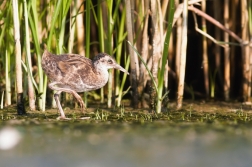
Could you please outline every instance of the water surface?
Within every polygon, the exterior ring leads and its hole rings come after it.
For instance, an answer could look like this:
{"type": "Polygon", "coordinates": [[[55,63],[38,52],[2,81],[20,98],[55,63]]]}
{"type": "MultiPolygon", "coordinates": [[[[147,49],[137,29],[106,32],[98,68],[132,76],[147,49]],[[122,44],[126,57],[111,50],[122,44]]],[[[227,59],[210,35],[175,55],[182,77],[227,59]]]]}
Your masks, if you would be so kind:
{"type": "Polygon", "coordinates": [[[199,114],[192,112],[186,111],[163,115],[158,118],[153,115],[143,114],[137,115],[133,113],[123,115],[120,112],[115,114],[107,113],[106,120],[98,119],[97,113],[92,115],[90,120],[73,119],[69,121],[57,121],[54,116],[30,114],[26,116],[2,116],[0,132],[7,131],[7,136],[11,138],[17,138],[17,143],[12,148],[0,150],[0,167],[16,166],[23,167],[43,167],[47,166],[60,167],[80,167],[84,166],[93,167],[126,167],[141,166],[146,167],[161,166],[214,167],[212,166],[231,167],[244,167],[251,166],[252,162],[252,131],[251,116],[239,113],[227,114],[209,113],[199,114]]]}

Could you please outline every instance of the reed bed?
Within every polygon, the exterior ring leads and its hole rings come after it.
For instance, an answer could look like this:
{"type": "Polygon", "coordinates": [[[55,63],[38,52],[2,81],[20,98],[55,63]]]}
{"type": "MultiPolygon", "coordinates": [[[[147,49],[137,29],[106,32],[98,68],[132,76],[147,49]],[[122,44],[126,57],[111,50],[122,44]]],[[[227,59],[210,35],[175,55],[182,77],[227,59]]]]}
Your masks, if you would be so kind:
{"type": "MultiPolygon", "coordinates": [[[[69,1],[58,0],[46,1],[25,0],[21,1],[15,0],[10,1],[2,0],[0,6],[0,68],[1,72],[0,85],[1,94],[0,104],[2,109],[13,104],[17,106],[17,114],[25,114],[25,109],[45,111],[47,107],[56,107],[53,99],[51,90],[46,89],[48,81],[41,67],[41,55],[43,51],[41,44],[45,43],[48,50],[56,54],[67,53],[76,53],[91,58],[99,52],[105,52],[115,57],[117,62],[130,71],[130,75],[122,74],[120,72],[111,70],[108,84],[101,90],[83,94],[86,104],[95,99],[105,104],[110,108],[114,106],[119,107],[124,106],[123,98],[130,99],[130,105],[136,108],[148,108],[157,113],[167,111],[169,100],[176,100],[178,109],[182,107],[184,98],[203,99],[241,100],[245,102],[250,102],[251,92],[251,78],[252,73],[250,65],[252,61],[250,54],[251,49],[250,45],[252,30],[251,0],[246,1],[240,0],[211,1],[205,0],[165,0],[159,1],[153,0],[137,1],[119,0],[79,0],[69,1]],[[216,10],[217,5],[224,14],[216,10]],[[234,15],[233,11],[237,11],[234,15]]],[[[64,94],[60,99],[66,104],[73,99],[68,95],[64,94]]]]}

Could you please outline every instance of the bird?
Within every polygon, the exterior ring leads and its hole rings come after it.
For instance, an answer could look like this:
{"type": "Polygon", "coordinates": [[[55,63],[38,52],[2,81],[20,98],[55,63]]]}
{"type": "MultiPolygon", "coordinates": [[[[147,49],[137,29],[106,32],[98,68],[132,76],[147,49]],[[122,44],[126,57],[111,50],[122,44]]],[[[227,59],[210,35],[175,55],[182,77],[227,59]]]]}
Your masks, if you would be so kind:
{"type": "Polygon", "coordinates": [[[119,65],[111,56],[106,53],[98,53],[92,60],[81,55],[69,53],[57,55],[50,53],[45,47],[42,57],[41,65],[43,70],[48,77],[50,81],[48,85],[49,88],[55,91],[54,97],[57,106],[61,116],[57,119],[70,119],[66,117],[61,105],[59,98],[60,93],[63,92],[70,93],[76,98],[80,105],[82,112],[86,109],[85,105],[81,97],[77,92],[85,92],[98,89],[103,87],[107,83],[109,76],[108,69],[113,69],[111,68],[117,69],[129,75],[128,71],[119,65]]]}

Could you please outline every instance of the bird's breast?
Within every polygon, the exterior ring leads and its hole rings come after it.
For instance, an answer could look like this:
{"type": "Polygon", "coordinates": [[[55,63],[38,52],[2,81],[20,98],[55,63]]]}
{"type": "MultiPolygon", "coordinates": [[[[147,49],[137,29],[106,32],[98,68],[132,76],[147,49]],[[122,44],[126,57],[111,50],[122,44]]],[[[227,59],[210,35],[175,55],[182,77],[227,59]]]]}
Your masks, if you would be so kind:
{"type": "Polygon", "coordinates": [[[106,72],[95,74],[97,75],[91,75],[91,73],[88,74],[90,75],[85,75],[79,74],[74,76],[69,77],[69,80],[67,76],[64,79],[65,84],[67,84],[73,89],[77,92],[83,92],[100,89],[101,88],[106,85],[106,84],[108,80],[108,73],[106,70],[106,72]]]}

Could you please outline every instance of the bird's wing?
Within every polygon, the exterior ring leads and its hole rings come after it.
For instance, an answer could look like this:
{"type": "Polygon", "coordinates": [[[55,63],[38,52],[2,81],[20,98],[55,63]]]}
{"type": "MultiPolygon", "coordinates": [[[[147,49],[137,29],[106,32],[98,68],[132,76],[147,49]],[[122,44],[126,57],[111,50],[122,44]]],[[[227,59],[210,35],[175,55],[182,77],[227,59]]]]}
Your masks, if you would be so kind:
{"type": "Polygon", "coordinates": [[[64,74],[75,73],[79,73],[83,71],[93,71],[93,67],[92,62],[90,59],[86,58],[83,56],[78,55],[74,54],[70,54],[66,55],[61,55],[59,57],[61,56],[61,58],[58,62],[58,67],[61,71],[64,74]]]}
{"type": "Polygon", "coordinates": [[[60,55],[62,56],[60,61],[57,63],[62,75],[62,80],[64,77],[64,82],[80,84],[84,83],[87,85],[91,85],[95,82],[99,82],[99,78],[97,78],[96,70],[94,68],[93,64],[91,60],[83,56],[78,55],[74,54],[70,54],[66,55],[60,55]]]}

